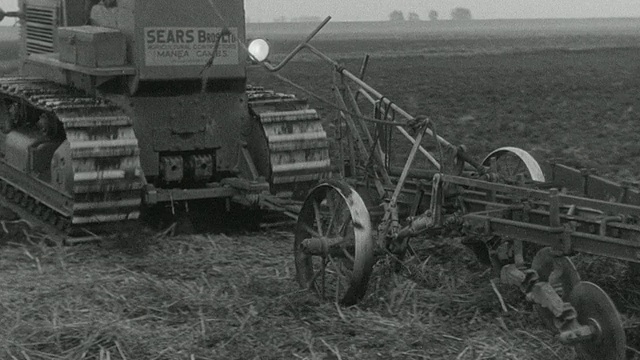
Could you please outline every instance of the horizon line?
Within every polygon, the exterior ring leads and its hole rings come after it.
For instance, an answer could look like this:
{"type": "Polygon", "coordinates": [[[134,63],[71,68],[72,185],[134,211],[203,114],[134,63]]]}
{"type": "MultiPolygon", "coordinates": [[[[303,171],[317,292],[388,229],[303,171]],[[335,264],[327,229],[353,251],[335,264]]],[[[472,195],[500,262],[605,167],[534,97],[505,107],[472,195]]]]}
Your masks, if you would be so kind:
{"type": "MultiPolygon", "coordinates": [[[[629,16],[625,17],[559,17],[537,18],[478,18],[466,20],[456,20],[448,18],[435,20],[424,19],[412,20],[404,20],[392,21],[388,19],[378,20],[331,20],[331,23],[381,23],[379,22],[400,23],[425,22],[425,23],[450,22],[456,22],[460,23],[469,22],[496,21],[530,21],[553,20],[557,21],[562,20],[640,20],[640,16],[629,16]]],[[[313,20],[305,21],[296,21],[295,18],[291,18],[295,21],[246,21],[246,24],[269,24],[314,23],[317,22],[313,20]]],[[[0,27],[12,28],[17,26],[13,24],[8,24],[6,25],[0,24],[0,27]]],[[[318,22],[322,21],[323,17],[319,17],[318,22]]]]}
{"type": "MultiPolygon", "coordinates": [[[[466,20],[456,20],[448,18],[433,20],[426,19],[410,20],[401,20],[393,21],[388,19],[376,20],[331,20],[330,23],[357,23],[380,22],[409,23],[414,22],[448,22],[446,21],[455,22],[493,21],[502,20],[508,21],[519,20],[601,20],[640,20],[640,16],[628,16],[624,17],[559,17],[537,18],[478,18],[466,20]]],[[[304,21],[297,21],[292,17],[293,21],[246,21],[250,24],[267,24],[272,23],[276,24],[283,23],[314,23],[316,20],[304,21]]],[[[317,21],[319,22],[323,20],[321,16],[317,21]]]]}

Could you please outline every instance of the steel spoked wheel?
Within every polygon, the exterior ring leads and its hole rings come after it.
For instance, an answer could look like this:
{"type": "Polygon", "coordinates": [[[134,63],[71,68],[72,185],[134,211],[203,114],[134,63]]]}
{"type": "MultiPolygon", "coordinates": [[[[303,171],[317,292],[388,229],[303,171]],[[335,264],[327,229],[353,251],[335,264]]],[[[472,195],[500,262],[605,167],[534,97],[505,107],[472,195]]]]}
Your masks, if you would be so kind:
{"type": "Polygon", "coordinates": [[[539,182],[545,182],[545,177],[538,163],[527,151],[513,147],[504,147],[495,150],[485,157],[482,163],[485,166],[495,166],[494,170],[498,175],[500,180],[508,184],[521,184],[532,181],[539,182]]]}
{"type": "Polygon", "coordinates": [[[315,291],[320,297],[348,306],[356,304],[365,294],[374,263],[374,242],[372,238],[370,217],[364,201],[353,188],[343,182],[337,181],[327,181],[313,188],[305,201],[299,215],[296,228],[294,250],[297,280],[301,287],[315,291]]]}

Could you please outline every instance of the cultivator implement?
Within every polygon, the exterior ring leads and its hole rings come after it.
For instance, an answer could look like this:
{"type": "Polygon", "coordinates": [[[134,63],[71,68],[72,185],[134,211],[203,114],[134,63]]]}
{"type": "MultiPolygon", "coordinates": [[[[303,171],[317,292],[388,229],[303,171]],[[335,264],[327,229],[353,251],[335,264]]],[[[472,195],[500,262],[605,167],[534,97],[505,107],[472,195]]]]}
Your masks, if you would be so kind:
{"type": "Polygon", "coordinates": [[[511,147],[499,148],[477,162],[464,146],[456,146],[437,135],[434,124],[427,117],[411,115],[363,81],[367,60],[358,75],[352,74],[308,42],[328,20],[278,65],[264,64],[268,70],[277,71],[300,51],[306,49],[334,67],[334,105],[338,112],[331,155],[337,170],[333,178],[322,182],[310,191],[300,211],[295,232],[294,252],[298,283],[323,297],[347,305],[356,304],[365,294],[376,256],[392,256],[400,260],[411,250],[409,239],[455,229],[480,258],[488,259],[503,282],[518,286],[535,305],[544,323],[556,330],[560,341],[573,346],[587,359],[625,359],[626,341],[620,316],[608,295],[594,283],[582,281],[570,257],[578,252],[622,260],[636,267],[640,260],[640,191],[634,183],[618,183],[559,164],[539,164],[527,151],[511,147]],[[532,259],[526,259],[525,247],[535,244],[542,247],[532,259]],[[408,140],[403,146],[392,140],[398,137],[408,140]]]}

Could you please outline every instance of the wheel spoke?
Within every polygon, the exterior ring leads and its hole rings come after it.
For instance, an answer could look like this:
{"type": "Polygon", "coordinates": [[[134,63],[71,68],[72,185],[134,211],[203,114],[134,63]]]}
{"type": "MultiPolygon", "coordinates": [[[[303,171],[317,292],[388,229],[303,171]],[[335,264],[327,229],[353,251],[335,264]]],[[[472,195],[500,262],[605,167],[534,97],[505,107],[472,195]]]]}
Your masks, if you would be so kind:
{"type": "Polygon", "coordinates": [[[503,180],[509,183],[513,182],[517,182],[522,179],[527,180],[531,179],[527,166],[516,156],[512,154],[508,153],[502,153],[504,154],[499,154],[494,157],[496,164],[496,170],[503,180]]]}
{"type": "Polygon", "coordinates": [[[315,237],[321,237],[321,235],[312,228],[306,224],[304,223],[299,223],[306,232],[311,235],[315,237]]]}
{"type": "Polygon", "coordinates": [[[315,291],[319,294],[321,293],[321,289],[319,287],[317,283],[317,279],[323,272],[322,268],[315,272],[314,272],[313,276],[309,282],[308,284],[308,288],[310,289],[313,287],[315,291]]]}
{"type": "Polygon", "coordinates": [[[348,235],[350,235],[351,234],[353,230],[353,226],[352,225],[353,221],[350,216],[340,227],[338,234],[342,235],[344,240],[348,239],[348,235]]]}
{"type": "Polygon", "coordinates": [[[519,165],[516,159],[513,158],[513,156],[509,156],[507,160],[509,164],[510,172],[510,176],[513,177],[517,176],[518,172],[518,165],[519,165]]]}
{"type": "MultiPolygon", "coordinates": [[[[499,166],[503,173],[507,178],[507,180],[511,179],[513,175],[514,172],[512,164],[510,160],[510,156],[508,154],[501,157],[504,159],[499,163],[502,166],[499,166]]],[[[499,162],[499,158],[495,160],[499,162]]]]}
{"type": "Polygon", "coordinates": [[[325,298],[326,294],[326,271],[327,259],[325,258],[323,258],[321,269],[322,275],[322,298],[325,298]]]}
{"type": "Polygon", "coordinates": [[[335,294],[335,300],[333,300],[337,303],[339,303],[340,299],[340,286],[342,275],[340,271],[336,265],[336,271],[338,275],[337,277],[337,281],[335,287],[336,287],[335,294]]]}
{"type": "Polygon", "coordinates": [[[340,286],[341,280],[343,277],[343,275],[339,268],[339,266],[335,260],[329,254],[329,259],[335,270],[337,275],[336,277],[335,292],[335,302],[339,302],[340,298],[340,286]]]}
{"type": "Polygon", "coordinates": [[[331,216],[329,223],[327,227],[327,236],[331,236],[331,234],[338,234],[333,232],[336,225],[336,221],[340,221],[340,218],[344,210],[345,203],[340,195],[335,191],[333,191],[328,194],[327,198],[327,202],[329,205],[329,209],[331,216]]]}
{"type": "Polygon", "coordinates": [[[340,290],[341,288],[341,284],[344,278],[345,283],[343,286],[345,293],[350,283],[351,276],[353,271],[345,266],[344,261],[339,258],[337,262],[333,257],[329,256],[329,258],[337,274],[336,279],[337,277],[335,288],[335,301],[339,302],[341,298],[340,290]],[[350,275],[344,272],[345,270],[351,273],[350,275]]]}
{"type": "Polygon", "coordinates": [[[343,245],[342,247],[342,251],[346,258],[350,260],[352,264],[355,263],[355,259],[343,245]]]}
{"type": "Polygon", "coordinates": [[[509,156],[509,160],[511,164],[512,171],[511,176],[513,180],[520,180],[518,179],[521,175],[522,176],[526,178],[526,175],[523,170],[523,164],[517,159],[513,157],[515,156],[509,156]]]}
{"type": "MultiPolygon", "coordinates": [[[[331,209],[331,219],[330,217],[329,223],[327,227],[327,236],[330,236],[332,233],[333,228],[335,220],[337,216],[337,211],[334,210],[336,209],[331,209]]],[[[331,208],[331,206],[329,207],[331,208]]]]}
{"type": "Polygon", "coordinates": [[[322,215],[320,211],[318,202],[314,200],[313,203],[314,212],[317,229],[319,236],[321,237],[323,236],[322,225],[322,215]]]}

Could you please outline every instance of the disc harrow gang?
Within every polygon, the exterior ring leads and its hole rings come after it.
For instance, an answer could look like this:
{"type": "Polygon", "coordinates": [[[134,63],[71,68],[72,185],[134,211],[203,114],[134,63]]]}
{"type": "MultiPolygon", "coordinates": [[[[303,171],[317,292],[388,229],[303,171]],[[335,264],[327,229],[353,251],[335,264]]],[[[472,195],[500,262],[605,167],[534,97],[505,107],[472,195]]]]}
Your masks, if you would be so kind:
{"type": "Polygon", "coordinates": [[[73,234],[92,234],[85,229],[95,224],[102,224],[136,219],[140,216],[141,192],[144,181],[140,165],[138,143],[134,133],[131,120],[121,109],[105,100],[85,95],[77,90],[38,78],[0,78],[0,101],[12,112],[5,113],[4,128],[5,144],[1,175],[3,196],[7,199],[42,221],[56,228],[63,237],[73,234]]]}
{"type": "Polygon", "coordinates": [[[630,184],[620,184],[583,171],[553,163],[540,165],[527,151],[513,147],[498,148],[479,162],[462,146],[454,145],[436,134],[435,126],[428,117],[411,115],[362,80],[366,73],[367,57],[357,76],[308,43],[327,22],[327,18],[314,32],[278,65],[262,62],[267,71],[280,71],[299,51],[308,50],[334,69],[332,89],[335,96],[336,121],[332,124],[336,133],[334,170],[336,179],[323,181],[310,192],[299,215],[295,233],[294,254],[298,282],[302,287],[318,293],[322,298],[346,305],[352,305],[364,298],[375,255],[392,254],[399,262],[412,248],[408,245],[411,239],[454,231],[466,237],[468,243],[493,265],[502,282],[518,286],[537,309],[544,323],[556,331],[560,342],[573,346],[586,359],[620,360],[625,358],[626,338],[618,311],[605,292],[594,284],[583,281],[569,257],[580,252],[617,259],[634,264],[640,264],[640,189],[630,184]],[[525,256],[534,246],[542,247],[529,266],[525,256]],[[401,168],[392,155],[403,152],[401,168]],[[425,165],[415,166],[417,156],[424,156],[425,165]],[[409,144],[390,140],[405,137],[409,144]]]}

